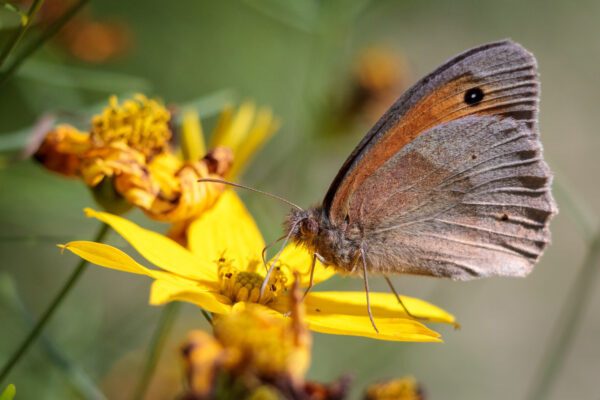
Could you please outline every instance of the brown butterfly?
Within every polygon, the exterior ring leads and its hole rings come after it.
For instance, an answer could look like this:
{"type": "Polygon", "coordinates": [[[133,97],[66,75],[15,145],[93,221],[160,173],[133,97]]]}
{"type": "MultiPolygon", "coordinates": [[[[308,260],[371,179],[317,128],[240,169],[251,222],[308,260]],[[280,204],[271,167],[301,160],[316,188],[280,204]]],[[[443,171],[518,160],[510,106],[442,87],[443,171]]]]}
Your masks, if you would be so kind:
{"type": "MultiPolygon", "coordinates": [[[[509,276],[525,276],[531,271],[550,239],[549,220],[558,211],[550,191],[552,175],[542,156],[542,148],[538,138],[539,83],[535,57],[510,39],[476,47],[454,57],[418,82],[398,99],[367,134],[345,162],[332,183],[321,205],[307,209],[294,208],[285,223],[287,237],[314,253],[311,276],[317,259],[343,273],[363,276],[368,300],[368,273],[382,274],[397,296],[387,274],[416,274],[464,280],[494,275],[509,276]]],[[[375,328],[369,305],[369,315],[375,328]]]]}

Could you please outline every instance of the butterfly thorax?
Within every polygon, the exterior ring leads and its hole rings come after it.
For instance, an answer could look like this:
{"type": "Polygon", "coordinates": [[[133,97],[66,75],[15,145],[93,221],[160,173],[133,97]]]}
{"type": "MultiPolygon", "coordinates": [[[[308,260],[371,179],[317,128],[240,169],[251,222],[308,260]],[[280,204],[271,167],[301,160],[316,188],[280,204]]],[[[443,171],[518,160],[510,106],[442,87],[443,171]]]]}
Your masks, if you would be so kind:
{"type": "Polygon", "coordinates": [[[293,209],[291,213],[287,216],[285,224],[285,229],[287,233],[292,232],[291,239],[293,242],[306,248],[310,251],[321,256],[326,265],[332,266],[343,271],[352,272],[360,246],[360,241],[355,229],[345,222],[341,225],[337,225],[331,222],[324,212],[322,206],[318,206],[303,210],[293,209]]]}

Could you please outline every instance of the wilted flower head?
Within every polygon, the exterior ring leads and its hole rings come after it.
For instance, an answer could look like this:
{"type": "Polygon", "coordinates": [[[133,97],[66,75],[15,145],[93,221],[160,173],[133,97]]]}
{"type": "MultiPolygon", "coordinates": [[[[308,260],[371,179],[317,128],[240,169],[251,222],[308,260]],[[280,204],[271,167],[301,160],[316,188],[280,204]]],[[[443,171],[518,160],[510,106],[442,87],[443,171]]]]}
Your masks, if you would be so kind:
{"type": "Polygon", "coordinates": [[[261,108],[257,113],[252,102],[244,103],[235,115],[231,107],[226,107],[213,137],[212,149],[206,154],[198,115],[188,111],[184,116],[182,130],[183,152],[172,148],[171,112],[156,100],[149,99],[142,95],[136,95],[134,99],[127,100],[120,104],[115,95],[110,98],[109,105],[100,114],[93,117],[89,131],[83,132],[70,125],[59,125],[47,134],[34,156],[47,168],[67,176],[79,176],[91,187],[97,201],[106,209],[119,214],[128,208],[124,205],[138,205],[150,218],[162,221],[179,222],[182,226],[175,226],[172,238],[182,237],[180,242],[185,242],[185,236],[177,233],[184,230],[193,218],[212,206],[223,189],[223,185],[214,183],[197,183],[198,179],[227,177],[233,179],[244,167],[253,154],[273,133],[278,125],[269,109],[261,108]],[[241,154],[234,162],[232,150],[241,154]]]}
{"type": "Polygon", "coordinates": [[[425,400],[422,389],[416,380],[411,376],[401,378],[382,382],[375,383],[369,386],[366,391],[365,400],[425,400]]]}
{"type": "Polygon", "coordinates": [[[242,386],[249,391],[257,389],[263,385],[268,384],[296,392],[301,392],[304,381],[304,375],[310,363],[311,336],[303,319],[304,312],[298,283],[290,293],[292,306],[291,318],[283,319],[261,305],[238,303],[231,314],[214,317],[213,323],[214,337],[203,331],[192,331],[182,347],[190,390],[188,397],[202,399],[214,395],[218,378],[241,382],[242,386]]]}

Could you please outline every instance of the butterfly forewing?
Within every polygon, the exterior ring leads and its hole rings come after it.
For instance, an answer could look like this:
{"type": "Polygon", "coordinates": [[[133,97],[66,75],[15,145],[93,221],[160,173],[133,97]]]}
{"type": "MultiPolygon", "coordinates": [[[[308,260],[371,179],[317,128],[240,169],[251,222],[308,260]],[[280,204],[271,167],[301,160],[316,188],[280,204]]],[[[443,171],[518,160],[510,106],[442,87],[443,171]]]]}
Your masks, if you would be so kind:
{"type": "Polygon", "coordinates": [[[350,200],[366,179],[373,174],[390,158],[419,135],[436,126],[471,115],[498,115],[524,122],[533,133],[537,135],[538,83],[535,58],[519,45],[508,40],[484,45],[467,51],[451,59],[413,86],[386,112],[349,157],[334,180],[324,200],[324,208],[331,221],[338,224],[345,219],[358,222],[349,208],[350,200]],[[464,100],[471,90],[481,90],[483,97],[475,103],[470,104],[464,100]]]}

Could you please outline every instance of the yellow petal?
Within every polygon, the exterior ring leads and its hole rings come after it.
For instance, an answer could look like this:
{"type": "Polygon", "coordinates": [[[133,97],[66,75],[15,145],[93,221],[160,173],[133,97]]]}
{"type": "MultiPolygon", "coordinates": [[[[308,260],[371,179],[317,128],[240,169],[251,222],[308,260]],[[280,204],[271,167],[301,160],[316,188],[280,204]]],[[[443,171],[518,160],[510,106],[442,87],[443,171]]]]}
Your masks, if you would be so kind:
{"type": "MultiPolygon", "coordinates": [[[[338,313],[350,315],[367,315],[366,296],[364,292],[329,292],[310,292],[305,299],[307,311],[318,308],[324,313],[338,313]]],[[[455,324],[455,317],[442,309],[420,299],[405,296],[401,296],[403,302],[412,315],[424,318],[429,322],[438,322],[455,324]]],[[[372,312],[375,317],[394,317],[409,318],[404,310],[392,293],[387,293],[371,292],[369,295],[372,312]]]]}
{"type": "Polygon", "coordinates": [[[306,318],[310,329],[317,332],[332,334],[346,335],[368,337],[376,339],[394,341],[403,341],[424,342],[428,341],[441,342],[440,335],[417,321],[403,318],[374,318],[379,333],[375,332],[368,316],[334,315],[317,315],[307,313],[306,318]]]}
{"type": "Polygon", "coordinates": [[[233,117],[234,109],[231,104],[226,104],[221,112],[217,125],[213,131],[210,140],[209,144],[209,148],[214,148],[218,146],[223,145],[224,141],[223,139],[231,123],[233,117]]]}
{"type": "Polygon", "coordinates": [[[158,305],[173,301],[186,301],[197,305],[210,312],[221,314],[226,314],[231,312],[231,305],[229,299],[212,291],[208,291],[192,285],[181,284],[166,280],[160,279],[153,282],[151,290],[150,300],[150,304],[154,305],[158,305]]]}
{"type": "MultiPolygon", "coordinates": [[[[437,332],[431,330],[418,321],[408,317],[393,294],[381,293],[370,293],[371,308],[379,334],[374,331],[368,316],[365,292],[310,292],[304,300],[307,318],[311,329],[319,332],[370,337],[385,340],[410,341],[441,341],[437,332]]],[[[419,299],[402,296],[403,301],[411,313],[420,317],[425,317],[430,322],[439,322],[454,323],[454,317],[443,310],[419,299]]],[[[289,308],[286,297],[280,297],[272,304],[273,308],[283,313],[287,312],[289,308]]]]}
{"type": "Polygon", "coordinates": [[[73,241],[59,247],[70,251],[84,259],[94,264],[113,269],[127,272],[155,277],[155,272],[139,264],[125,253],[118,249],[106,244],[86,241],[73,241]]]}
{"type": "Polygon", "coordinates": [[[118,249],[106,244],[86,241],[73,241],[59,247],[70,251],[84,259],[94,264],[108,268],[131,273],[145,275],[157,279],[169,280],[176,283],[192,285],[205,290],[214,290],[216,287],[216,283],[196,280],[192,281],[168,272],[149,269],[138,263],[125,253],[118,249]]]}
{"type": "Polygon", "coordinates": [[[195,161],[203,157],[206,152],[202,130],[198,113],[193,110],[187,110],[183,113],[182,136],[182,148],[185,160],[190,161],[195,161]]]}
{"type": "MultiPolygon", "coordinates": [[[[289,244],[283,251],[280,258],[282,265],[289,267],[283,269],[291,283],[293,279],[293,271],[296,270],[301,274],[300,286],[307,287],[310,281],[310,271],[312,263],[312,259],[313,255],[306,249],[304,247],[293,244],[289,244]]],[[[334,268],[326,267],[317,259],[314,273],[313,282],[315,285],[320,282],[325,281],[335,274],[334,268]]]]}
{"type": "Polygon", "coordinates": [[[231,190],[226,190],[220,197],[216,204],[193,221],[188,229],[188,245],[190,249],[198,258],[202,258],[205,262],[209,262],[216,267],[216,262],[223,255],[240,263],[240,267],[247,264],[249,260],[259,258],[264,245],[262,237],[254,221],[237,195],[231,190]]]}
{"type": "Polygon", "coordinates": [[[200,258],[196,257],[186,249],[167,237],[152,231],[146,230],[123,218],[111,214],[95,211],[91,209],[86,209],[87,216],[96,218],[106,223],[112,227],[120,234],[143,256],[149,261],[161,268],[165,270],[182,276],[188,278],[209,281],[217,281],[216,269],[213,264],[207,262],[200,258]]]}
{"type": "Polygon", "coordinates": [[[218,145],[227,146],[237,154],[240,145],[247,136],[255,116],[256,106],[254,102],[246,101],[239,106],[238,110],[228,124],[222,131],[216,132],[213,135],[214,140],[211,140],[211,147],[215,147],[218,145]]]}
{"type": "Polygon", "coordinates": [[[256,119],[242,145],[238,146],[233,164],[227,175],[228,180],[233,180],[244,172],[247,166],[254,156],[260,149],[271,137],[279,127],[279,123],[274,117],[272,111],[268,108],[262,108],[257,111],[256,119]]]}

